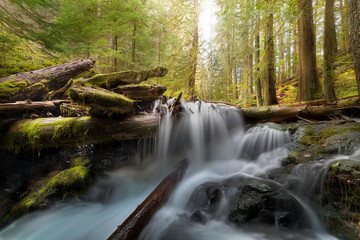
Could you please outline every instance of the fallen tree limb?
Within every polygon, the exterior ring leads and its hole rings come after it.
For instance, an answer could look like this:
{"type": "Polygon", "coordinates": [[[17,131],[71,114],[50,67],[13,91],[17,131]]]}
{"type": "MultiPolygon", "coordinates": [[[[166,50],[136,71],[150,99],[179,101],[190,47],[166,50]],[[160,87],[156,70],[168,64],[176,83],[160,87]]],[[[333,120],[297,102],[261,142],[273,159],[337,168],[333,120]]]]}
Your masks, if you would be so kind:
{"type": "Polygon", "coordinates": [[[147,115],[135,115],[127,118],[122,121],[118,121],[108,118],[78,117],[61,118],[63,117],[53,118],[43,118],[19,120],[6,125],[0,131],[1,135],[0,142],[0,149],[14,151],[18,152],[22,150],[39,150],[51,147],[76,146],[84,144],[91,144],[121,140],[125,140],[138,139],[146,137],[150,137],[151,133],[156,132],[159,122],[159,117],[155,114],[149,114],[147,115]]]}
{"type": "Polygon", "coordinates": [[[20,102],[12,103],[8,103],[0,104],[0,115],[5,114],[24,113],[28,112],[29,111],[50,111],[55,109],[55,106],[53,102],[49,101],[41,102],[21,101],[20,102]]]}
{"type": "Polygon", "coordinates": [[[115,91],[114,92],[118,93],[135,100],[146,101],[151,101],[156,99],[162,95],[166,90],[166,87],[157,85],[158,86],[142,85],[127,85],[123,86],[120,86],[111,90],[115,91]]]}
{"type": "Polygon", "coordinates": [[[113,114],[125,114],[131,112],[135,110],[134,101],[124,96],[102,88],[86,86],[73,86],[70,90],[69,94],[72,101],[83,106],[90,107],[90,114],[95,116],[113,114]]]}
{"type": "Polygon", "coordinates": [[[160,66],[153,69],[137,71],[132,71],[116,72],[108,74],[99,74],[92,77],[82,82],[82,83],[86,85],[95,86],[108,89],[116,88],[117,86],[122,85],[138,83],[148,80],[150,78],[159,77],[163,77],[167,74],[168,70],[167,68],[161,67],[160,66]]]}
{"type": "Polygon", "coordinates": [[[311,121],[311,119],[319,120],[320,119],[327,119],[330,114],[338,113],[345,109],[353,108],[357,108],[359,105],[359,98],[354,98],[350,99],[341,100],[336,102],[318,106],[300,105],[292,107],[278,105],[274,106],[255,108],[241,108],[241,110],[245,119],[248,123],[275,122],[281,122],[295,120],[299,117],[304,118],[311,121]]]}
{"type": "Polygon", "coordinates": [[[29,99],[37,101],[45,100],[48,96],[48,92],[59,89],[66,85],[70,79],[74,77],[80,73],[91,69],[94,65],[95,60],[91,59],[86,59],[49,67],[29,72],[21,73],[5,77],[0,79],[0,100],[4,100],[11,102],[29,99]]]}
{"type": "Polygon", "coordinates": [[[132,240],[138,238],[142,230],[148,223],[153,215],[166,201],[179,182],[180,182],[187,169],[188,165],[188,160],[185,159],[179,163],[175,170],[174,170],[168,175],[163,180],[155,189],[136,209],[117,229],[107,240],[132,240]]]}

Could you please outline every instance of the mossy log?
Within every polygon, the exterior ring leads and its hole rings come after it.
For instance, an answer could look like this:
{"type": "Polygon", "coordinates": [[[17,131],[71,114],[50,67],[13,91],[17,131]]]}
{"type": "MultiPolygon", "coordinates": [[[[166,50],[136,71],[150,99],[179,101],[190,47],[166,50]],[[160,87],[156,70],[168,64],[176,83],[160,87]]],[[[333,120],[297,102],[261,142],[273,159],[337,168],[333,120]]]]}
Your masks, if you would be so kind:
{"type": "Polygon", "coordinates": [[[116,72],[108,74],[99,74],[92,77],[82,82],[83,84],[91,86],[95,86],[103,88],[110,89],[115,88],[120,85],[135,84],[148,80],[149,78],[160,77],[164,77],[168,73],[168,69],[160,66],[153,69],[137,71],[132,71],[116,72]]]}
{"type": "Polygon", "coordinates": [[[55,109],[55,106],[53,102],[49,101],[41,102],[23,101],[19,101],[15,103],[8,103],[0,104],[0,115],[7,114],[21,113],[25,113],[31,111],[50,111],[55,109]]]}
{"type": "Polygon", "coordinates": [[[166,201],[179,182],[180,182],[187,169],[188,165],[188,160],[185,159],[179,163],[177,167],[168,175],[162,181],[153,191],[136,209],[117,229],[107,240],[127,240],[138,239],[139,236],[144,227],[147,225],[153,215],[166,201]]]}
{"type": "Polygon", "coordinates": [[[353,98],[351,99],[347,99],[336,102],[331,103],[317,106],[315,105],[299,105],[291,107],[287,106],[283,106],[277,105],[277,106],[246,108],[241,108],[244,117],[246,121],[250,123],[273,122],[283,122],[288,121],[295,120],[299,118],[319,120],[329,119],[329,114],[340,113],[344,110],[350,108],[355,108],[359,107],[359,98],[353,98]]]}
{"type": "Polygon", "coordinates": [[[85,144],[91,144],[123,140],[140,139],[146,137],[150,137],[152,133],[156,132],[159,122],[159,117],[155,114],[149,114],[147,115],[135,115],[127,118],[122,121],[118,121],[108,118],[95,118],[88,116],[84,117],[54,118],[25,119],[14,122],[9,126],[9,124],[1,129],[0,149],[18,152],[21,151],[39,151],[44,148],[70,146],[75,146],[85,144]]]}
{"type": "Polygon", "coordinates": [[[120,94],[101,88],[90,86],[75,86],[70,89],[69,95],[72,101],[76,103],[90,108],[90,115],[110,115],[114,113],[117,114],[124,114],[132,112],[135,110],[134,101],[120,94]]]}
{"type": "Polygon", "coordinates": [[[144,85],[127,85],[123,86],[120,86],[111,90],[115,92],[123,95],[132,99],[142,101],[151,101],[156,99],[162,95],[166,90],[166,87],[157,85],[158,86],[144,85]]]}
{"type": "Polygon", "coordinates": [[[5,77],[0,79],[0,100],[5,100],[8,102],[12,102],[30,99],[36,101],[41,101],[47,99],[50,91],[57,90],[66,85],[70,79],[82,72],[92,69],[96,60],[90,59],[85,59],[54,66],[29,72],[21,73],[5,77]]]}

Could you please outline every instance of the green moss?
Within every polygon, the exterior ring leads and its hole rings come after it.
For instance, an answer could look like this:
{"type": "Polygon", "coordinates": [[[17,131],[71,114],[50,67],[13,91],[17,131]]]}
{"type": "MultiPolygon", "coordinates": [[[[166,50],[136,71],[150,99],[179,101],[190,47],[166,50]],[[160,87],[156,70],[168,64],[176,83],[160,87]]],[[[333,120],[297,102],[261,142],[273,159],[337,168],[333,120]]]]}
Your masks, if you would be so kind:
{"type": "Polygon", "coordinates": [[[20,81],[14,80],[16,79],[13,79],[0,83],[0,99],[6,99],[17,93],[18,93],[24,90],[29,84],[29,82],[20,81]]]}
{"type": "Polygon", "coordinates": [[[312,126],[310,125],[306,126],[305,129],[304,134],[307,135],[313,135],[314,131],[312,126]]]}
{"type": "Polygon", "coordinates": [[[106,113],[113,113],[122,114],[130,112],[134,109],[134,101],[120,94],[115,93],[107,90],[93,87],[78,87],[70,89],[70,97],[72,101],[77,103],[91,108],[92,113],[97,113],[94,115],[103,115],[102,112],[106,113]]]}
{"type": "Polygon", "coordinates": [[[74,158],[70,160],[70,163],[72,167],[81,166],[87,167],[91,164],[91,160],[89,158],[82,156],[80,157],[74,158]]]}
{"type": "Polygon", "coordinates": [[[57,147],[65,143],[67,139],[71,138],[84,140],[78,143],[80,144],[86,140],[86,136],[89,129],[86,125],[86,122],[89,121],[90,117],[73,118],[60,118],[42,118],[31,120],[23,120],[17,125],[12,127],[16,129],[10,129],[5,136],[6,141],[3,141],[5,149],[12,150],[18,152],[21,150],[33,150],[39,151],[43,148],[52,147],[57,147]]]}
{"type": "Polygon", "coordinates": [[[9,219],[13,219],[24,215],[33,210],[40,209],[46,207],[45,201],[53,197],[60,197],[64,200],[66,200],[68,196],[78,195],[82,193],[87,187],[90,181],[89,170],[87,167],[81,166],[75,166],[77,167],[70,168],[60,172],[49,180],[46,185],[37,191],[33,192],[27,196],[15,205],[12,209],[10,213],[7,217],[9,219]]]}

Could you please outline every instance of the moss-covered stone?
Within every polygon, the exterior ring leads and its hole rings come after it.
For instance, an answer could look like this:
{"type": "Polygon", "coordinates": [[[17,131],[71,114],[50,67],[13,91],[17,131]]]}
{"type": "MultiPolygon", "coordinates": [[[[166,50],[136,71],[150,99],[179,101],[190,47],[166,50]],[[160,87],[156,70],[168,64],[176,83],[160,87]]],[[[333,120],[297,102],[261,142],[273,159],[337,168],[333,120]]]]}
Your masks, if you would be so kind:
{"type": "Polygon", "coordinates": [[[13,79],[0,83],[0,99],[6,99],[17,93],[19,93],[23,91],[30,83],[29,81],[18,81],[14,79],[13,79]]]}
{"type": "Polygon", "coordinates": [[[46,184],[36,191],[32,192],[15,205],[12,209],[10,213],[7,217],[9,219],[13,219],[24,215],[34,210],[41,209],[48,207],[47,202],[50,199],[61,199],[66,200],[70,196],[77,196],[82,193],[88,186],[90,181],[89,168],[82,166],[75,166],[77,167],[70,168],[60,172],[53,177],[48,180],[46,184]]]}

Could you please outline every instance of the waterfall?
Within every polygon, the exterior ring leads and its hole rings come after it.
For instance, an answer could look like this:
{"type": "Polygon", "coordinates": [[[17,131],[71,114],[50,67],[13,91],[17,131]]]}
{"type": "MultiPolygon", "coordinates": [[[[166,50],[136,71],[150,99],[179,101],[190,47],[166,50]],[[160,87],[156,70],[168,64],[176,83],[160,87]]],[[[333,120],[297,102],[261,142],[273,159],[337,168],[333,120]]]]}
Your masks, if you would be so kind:
{"type": "Polygon", "coordinates": [[[60,203],[48,210],[35,212],[17,220],[0,232],[0,239],[27,239],[31,240],[84,239],[106,239],[116,228],[146,197],[173,166],[185,157],[190,161],[190,167],[183,180],[175,190],[168,201],[153,217],[147,227],[142,231],[140,239],[234,239],[253,240],[282,239],[332,240],[336,238],[324,232],[317,215],[306,201],[295,192],[289,191],[285,182],[278,182],[271,178],[271,174],[281,168],[281,163],[289,154],[287,144],[291,142],[290,133],[279,124],[261,124],[254,126],[246,125],[239,110],[214,104],[199,101],[194,103],[188,102],[183,103],[184,111],[174,116],[168,109],[168,105],[158,102],[157,109],[161,108],[162,114],[158,136],[156,140],[156,153],[136,166],[122,168],[99,178],[83,199],[76,199],[68,203],[60,203]]]}

